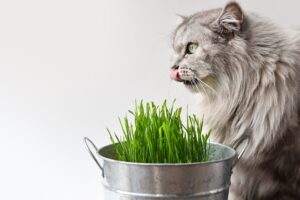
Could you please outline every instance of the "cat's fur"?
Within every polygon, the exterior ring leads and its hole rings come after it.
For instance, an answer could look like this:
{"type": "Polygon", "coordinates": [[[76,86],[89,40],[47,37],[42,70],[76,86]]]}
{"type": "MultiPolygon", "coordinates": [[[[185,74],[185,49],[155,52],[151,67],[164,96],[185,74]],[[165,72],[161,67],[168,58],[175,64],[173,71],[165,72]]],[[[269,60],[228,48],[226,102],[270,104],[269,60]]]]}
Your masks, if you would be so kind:
{"type": "Polygon", "coordinates": [[[242,158],[234,169],[232,179],[229,200],[300,200],[300,34],[285,31],[266,19],[255,14],[242,11],[237,3],[231,2],[222,9],[216,9],[197,13],[189,17],[185,17],[174,33],[173,41],[174,55],[174,69],[178,68],[181,81],[190,80],[185,82],[187,87],[198,95],[200,106],[200,114],[204,114],[207,126],[213,129],[216,140],[229,145],[246,135],[250,138],[250,142],[242,158]],[[195,54],[186,54],[186,47],[189,42],[193,42],[199,45],[195,54]]]}

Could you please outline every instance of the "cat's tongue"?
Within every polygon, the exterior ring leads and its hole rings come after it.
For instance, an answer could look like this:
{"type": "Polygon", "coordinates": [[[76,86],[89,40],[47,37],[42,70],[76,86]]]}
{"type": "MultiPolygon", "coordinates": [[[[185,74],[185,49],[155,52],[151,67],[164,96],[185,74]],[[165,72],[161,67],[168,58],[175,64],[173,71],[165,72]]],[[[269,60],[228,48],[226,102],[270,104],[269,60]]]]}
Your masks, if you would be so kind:
{"type": "Polygon", "coordinates": [[[170,74],[170,78],[173,80],[179,81],[180,79],[179,74],[179,70],[177,69],[171,69],[170,74]]]}

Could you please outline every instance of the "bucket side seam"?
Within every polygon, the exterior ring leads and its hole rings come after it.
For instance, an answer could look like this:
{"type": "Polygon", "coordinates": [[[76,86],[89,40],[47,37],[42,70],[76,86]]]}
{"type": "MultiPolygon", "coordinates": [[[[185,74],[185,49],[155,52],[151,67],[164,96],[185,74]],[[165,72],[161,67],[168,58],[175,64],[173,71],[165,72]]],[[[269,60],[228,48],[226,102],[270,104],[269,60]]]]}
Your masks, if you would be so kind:
{"type": "Polygon", "coordinates": [[[142,193],[130,192],[114,189],[105,185],[104,184],[105,189],[109,190],[109,191],[117,193],[123,195],[131,196],[144,197],[151,197],[162,198],[160,197],[167,198],[177,198],[188,197],[186,198],[193,197],[198,197],[215,195],[215,194],[223,192],[228,191],[230,185],[227,185],[223,187],[216,189],[208,191],[202,192],[193,193],[171,194],[156,194],[142,193]]]}

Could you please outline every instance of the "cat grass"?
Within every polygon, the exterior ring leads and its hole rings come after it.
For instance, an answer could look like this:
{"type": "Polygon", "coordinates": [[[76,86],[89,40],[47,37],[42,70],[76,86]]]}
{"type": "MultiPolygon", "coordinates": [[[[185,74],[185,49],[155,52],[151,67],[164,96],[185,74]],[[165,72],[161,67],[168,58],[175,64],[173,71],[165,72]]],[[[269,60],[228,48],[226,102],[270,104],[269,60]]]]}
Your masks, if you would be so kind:
{"type": "Polygon", "coordinates": [[[174,103],[168,107],[166,101],[160,106],[152,102],[145,103],[141,100],[138,104],[136,101],[134,110],[129,112],[133,119],[131,123],[126,115],[123,120],[119,118],[119,121],[124,135],[120,137],[115,134],[113,135],[107,128],[111,141],[114,145],[115,153],[118,160],[122,161],[142,163],[185,163],[204,162],[209,159],[209,145],[208,141],[211,131],[208,131],[205,135],[203,132],[203,117],[201,121],[194,115],[186,114],[186,120],[185,124],[181,121],[182,107],[175,108],[174,103]]]}

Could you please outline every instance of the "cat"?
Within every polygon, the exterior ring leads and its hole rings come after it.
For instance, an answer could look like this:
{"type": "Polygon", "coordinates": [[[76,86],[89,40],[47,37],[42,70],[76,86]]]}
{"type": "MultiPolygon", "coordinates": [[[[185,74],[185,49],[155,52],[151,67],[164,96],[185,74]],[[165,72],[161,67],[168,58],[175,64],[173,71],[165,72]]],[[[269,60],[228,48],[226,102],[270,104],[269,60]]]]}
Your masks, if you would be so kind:
{"type": "Polygon", "coordinates": [[[248,138],[249,142],[245,152],[233,170],[230,189],[229,200],[300,200],[300,33],[296,31],[290,32],[276,25],[267,19],[253,13],[244,12],[239,4],[235,2],[230,2],[225,7],[196,13],[188,17],[183,17],[182,21],[175,30],[172,39],[174,54],[174,60],[171,69],[171,78],[182,83],[197,96],[199,107],[199,114],[204,114],[205,121],[208,127],[212,128],[214,133],[213,137],[218,142],[230,145],[244,138],[248,138]]]}

